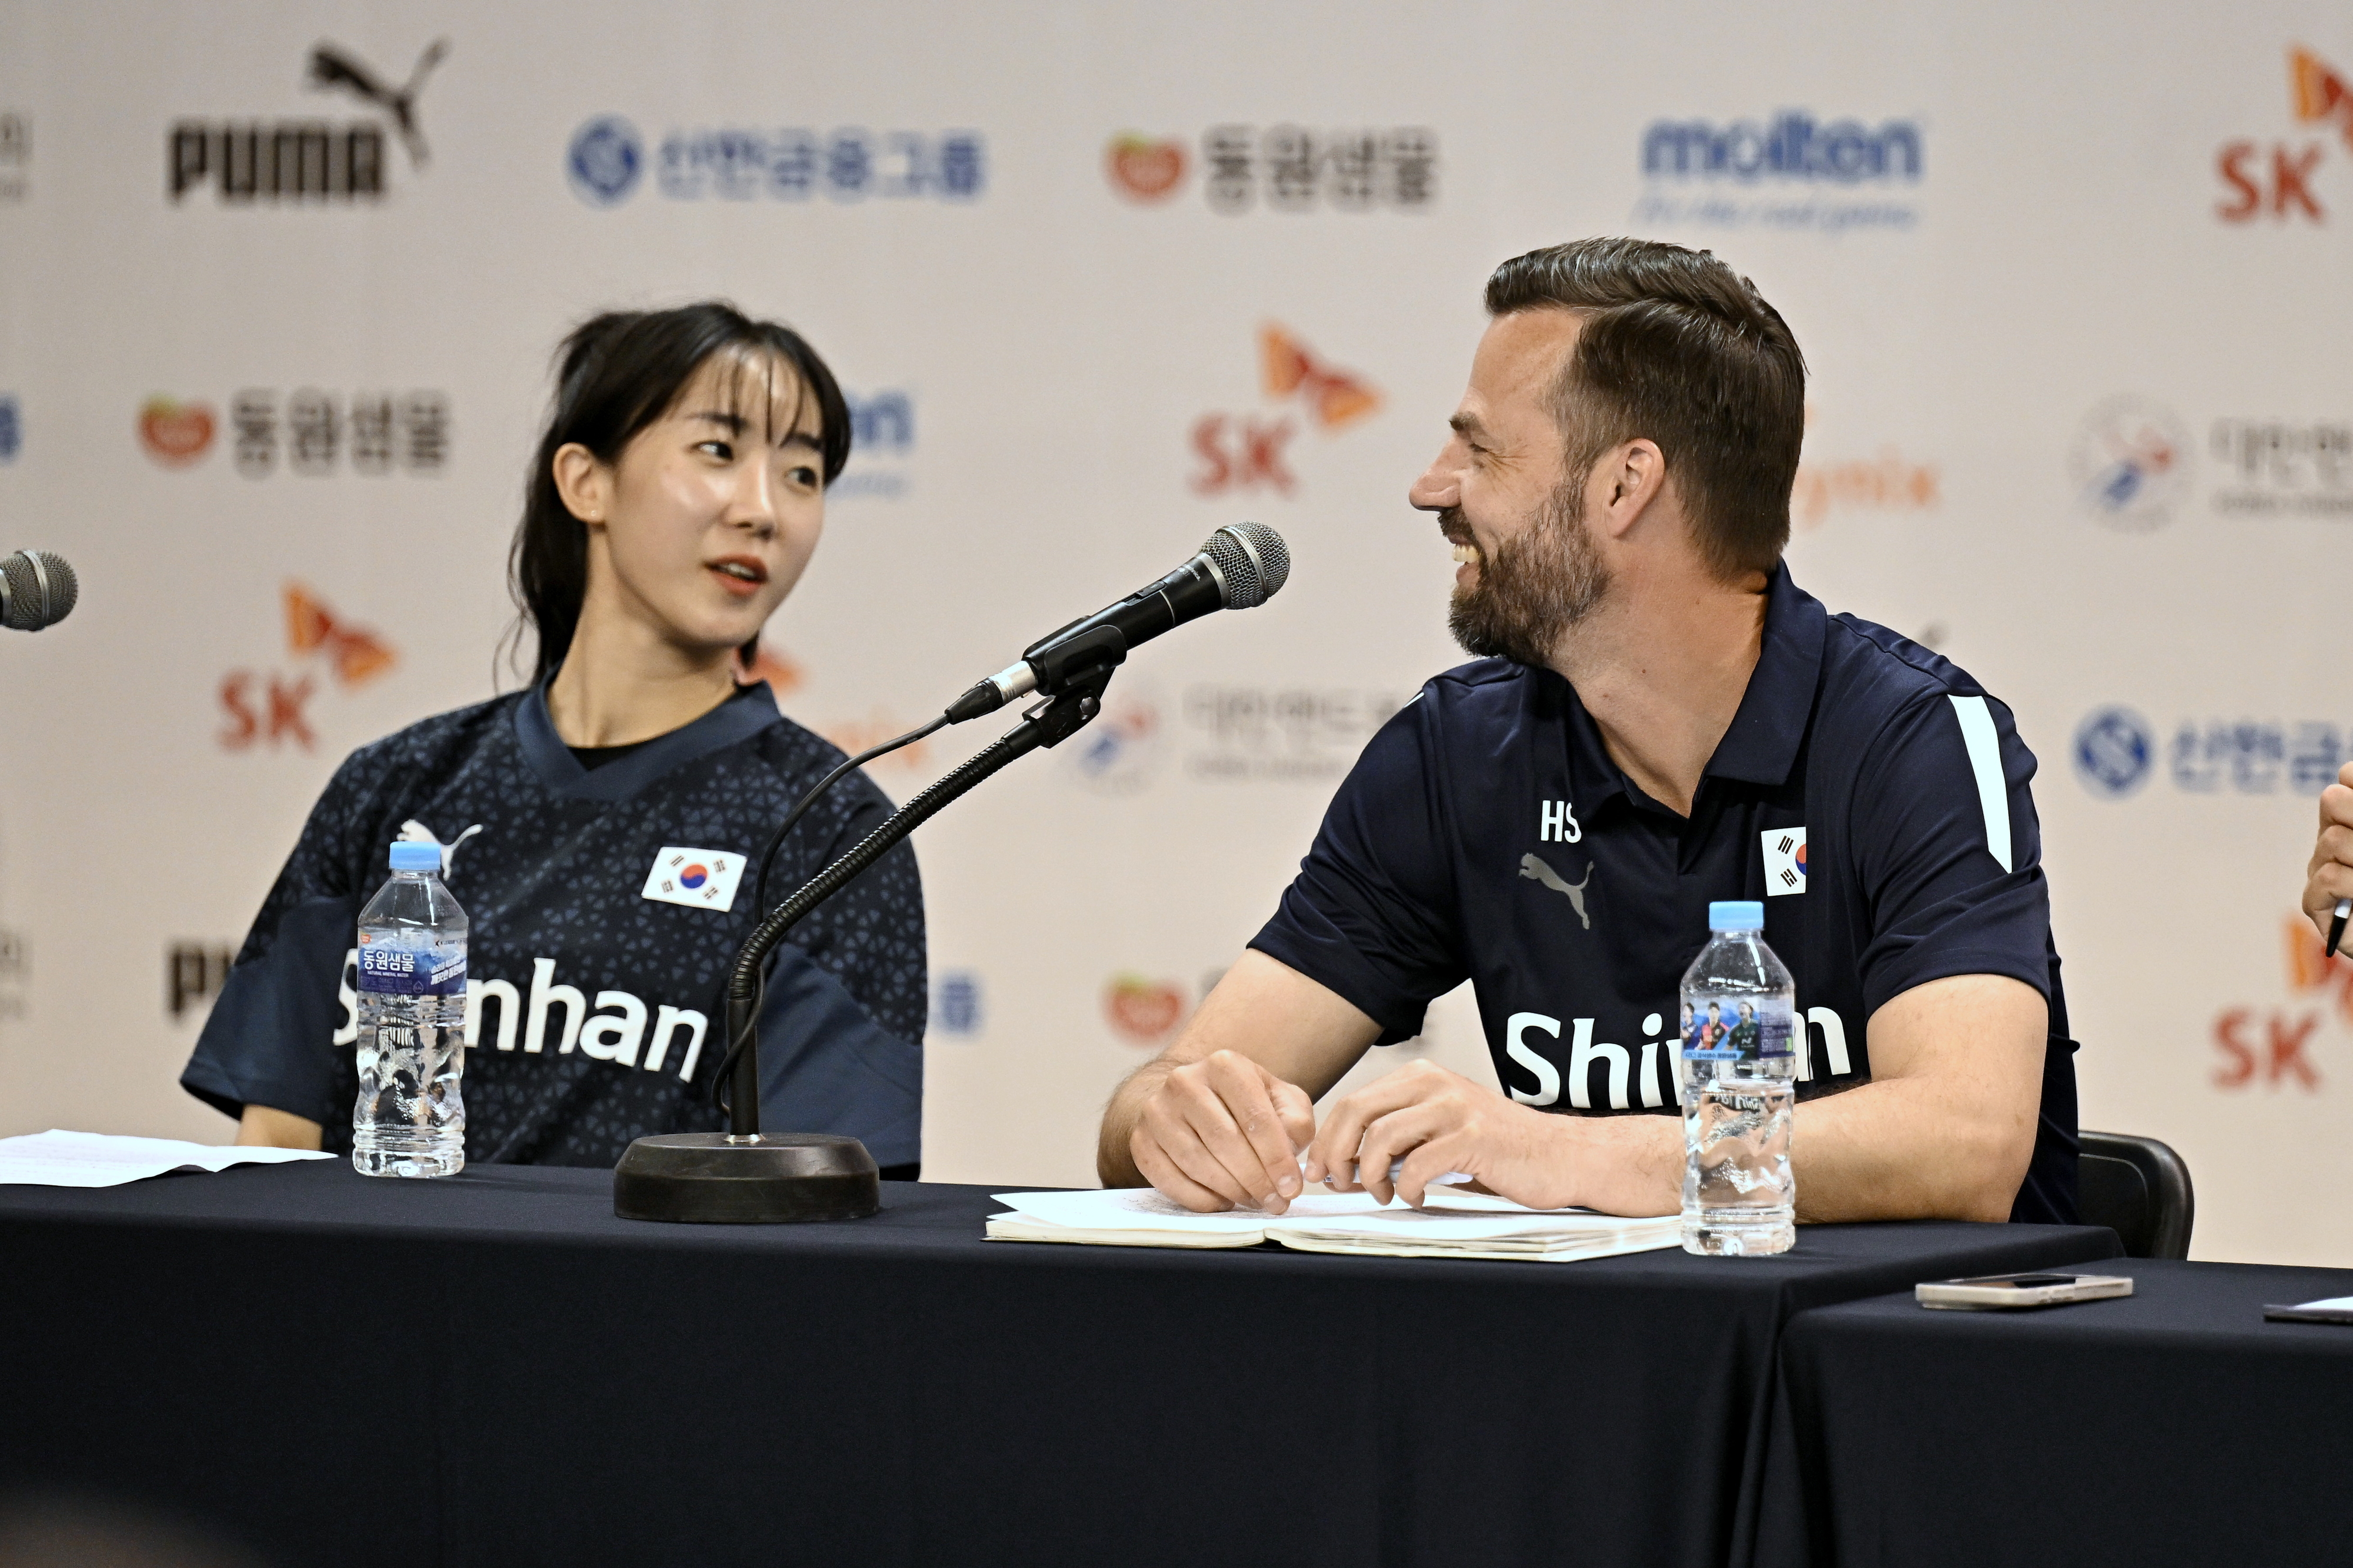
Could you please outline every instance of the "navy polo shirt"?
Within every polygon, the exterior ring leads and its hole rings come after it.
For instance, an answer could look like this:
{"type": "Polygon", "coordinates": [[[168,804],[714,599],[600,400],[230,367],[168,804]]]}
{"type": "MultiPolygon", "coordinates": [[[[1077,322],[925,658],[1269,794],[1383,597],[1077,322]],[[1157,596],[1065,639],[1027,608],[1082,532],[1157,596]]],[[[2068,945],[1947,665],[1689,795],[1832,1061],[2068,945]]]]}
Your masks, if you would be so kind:
{"type": "Polygon", "coordinates": [[[1675,1113],[1679,980],[1707,939],[1710,900],[1761,900],[1767,941],[1796,977],[1801,1103],[1869,1081],[1868,1018],[1905,990],[1947,976],[1989,973],[2018,978],[2047,997],[2051,1022],[2034,1154],[2011,1218],[2068,1224],[2076,1219],[2076,1109],[2072,1055],[2030,784],[2037,766],[2006,709],[1949,660],[1881,626],[1826,609],[1794,585],[1784,565],[1771,577],[1759,659],[1734,719],[1704,773],[1688,819],[1645,795],[1613,762],[1575,689],[1556,672],[1490,658],[1438,676],[1375,736],[1335,798],[1300,874],[1251,945],[1333,990],[1378,1022],[1385,1045],[1415,1036],[1429,1001],[1471,979],[1501,1082],[1514,1100],[1567,1113],[1675,1113]]]}

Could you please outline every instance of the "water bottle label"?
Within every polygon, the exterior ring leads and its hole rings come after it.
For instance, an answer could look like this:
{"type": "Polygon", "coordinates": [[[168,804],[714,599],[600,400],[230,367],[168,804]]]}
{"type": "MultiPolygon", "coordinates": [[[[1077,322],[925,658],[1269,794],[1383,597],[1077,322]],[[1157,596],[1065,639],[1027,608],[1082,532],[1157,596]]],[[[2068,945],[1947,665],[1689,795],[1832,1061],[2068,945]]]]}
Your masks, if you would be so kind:
{"type": "Polygon", "coordinates": [[[1771,1001],[1760,1005],[1755,996],[1701,997],[1690,997],[1685,1009],[1684,1059],[1720,1063],[1783,1060],[1792,1058],[1793,1019],[1785,1005],[1771,1001]]]}
{"type": "Polygon", "coordinates": [[[462,950],[452,953],[435,947],[410,947],[380,941],[371,942],[369,933],[362,933],[359,955],[359,990],[364,993],[412,995],[456,995],[463,993],[466,982],[466,956],[462,950]]]}

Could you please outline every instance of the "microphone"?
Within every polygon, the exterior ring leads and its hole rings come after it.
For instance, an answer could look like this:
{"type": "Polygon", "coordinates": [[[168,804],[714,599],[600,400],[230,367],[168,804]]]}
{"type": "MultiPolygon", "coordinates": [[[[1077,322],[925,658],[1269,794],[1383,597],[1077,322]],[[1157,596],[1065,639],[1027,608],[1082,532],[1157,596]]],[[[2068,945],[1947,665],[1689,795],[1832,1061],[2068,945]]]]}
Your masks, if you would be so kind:
{"type": "Polygon", "coordinates": [[[1263,604],[1284,585],[1291,567],[1286,544],[1273,529],[1247,521],[1214,530],[1192,559],[1153,584],[1091,616],[1070,624],[1026,649],[1020,661],[971,687],[946,710],[945,722],[956,724],[986,714],[1032,690],[1055,695],[1078,675],[1123,661],[1129,649],[1178,626],[1219,609],[1245,609],[1263,604]]]}
{"type": "Polygon", "coordinates": [[[47,551],[19,551],[0,561],[0,627],[36,632],[62,621],[74,608],[79,595],[75,572],[61,556],[47,551]]]}

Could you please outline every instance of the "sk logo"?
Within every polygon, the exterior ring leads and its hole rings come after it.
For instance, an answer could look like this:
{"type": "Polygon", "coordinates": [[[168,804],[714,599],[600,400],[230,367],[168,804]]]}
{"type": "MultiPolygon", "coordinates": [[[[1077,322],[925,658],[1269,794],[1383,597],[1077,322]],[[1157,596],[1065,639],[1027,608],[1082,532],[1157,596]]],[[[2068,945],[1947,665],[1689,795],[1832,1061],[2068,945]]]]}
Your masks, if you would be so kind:
{"type": "Polygon", "coordinates": [[[730,910],[744,868],[744,858],[733,852],[666,846],[659,849],[641,893],[644,899],[725,912],[730,910]]]}
{"type": "Polygon", "coordinates": [[[1280,401],[1297,394],[1310,407],[1319,426],[1326,431],[1336,430],[1377,411],[1381,402],[1378,393],[1350,373],[1319,363],[1305,347],[1279,326],[1270,325],[1261,328],[1261,338],[1264,388],[1269,399],[1280,401]]]}
{"type": "Polygon", "coordinates": [[[2297,121],[2310,123],[2337,122],[2349,148],[2353,148],[2353,89],[2309,50],[2298,47],[2292,51],[2291,63],[2295,114],[2297,121]]]}
{"type": "Polygon", "coordinates": [[[1763,859],[1767,896],[1804,893],[1808,868],[1807,829],[1802,826],[1792,828],[1768,829],[1762,831],[1763,859]]]}
{"type": "Polygon", "coordinates": [[[393,667],[397,656],[369,629],[338,624],[326,606],[298,584],[288,583],[285,587],[289,647],[297,654],[324,652],[331,660],[339,682],[347,687],[362,684],[393,667]]]}

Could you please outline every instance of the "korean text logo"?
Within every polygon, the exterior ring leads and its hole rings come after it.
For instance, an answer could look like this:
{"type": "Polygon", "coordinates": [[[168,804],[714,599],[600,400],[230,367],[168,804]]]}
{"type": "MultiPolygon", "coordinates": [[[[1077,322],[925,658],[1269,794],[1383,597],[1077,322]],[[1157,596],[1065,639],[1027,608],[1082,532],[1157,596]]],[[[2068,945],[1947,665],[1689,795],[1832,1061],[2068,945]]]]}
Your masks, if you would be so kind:
{"type": "MultiPolygon", "coordinates": [[[[1318,131],[1290,123],[1261,129],[1241,123],[1211,126],[1200,138],[1198,162],[1205,203],[1213,212],[1234,216],[1257,209],[1298,214],[1322,210],[1421,212],[1433,207],[1438,195],[1439,138],[1427,127],[1318,131]]],[[[1124,131],[1111,137],[1104,153],[1104,174],[1114,194],[1140,205],[1162,204],[1180,194],[1194,163],[1183,141],[1124,131]]]]}
{"type": "Polygon", "coordinates": [[[2327,719],[2233,718],[2181,718],[2166,733],[2127,706],[2107,706],[2094,710],[2079,724],[2071,749],[2077,776],[2090,793],[2105,799],[2127,798],[2161,773],[2177,793],[2192,795],[2315,795],[2336,780],[2339,768],[2353,758],[2353,729],[2327,719]]]}
{"type": "MultiPolygon", "coordinates": [[[[348,395],[305,386],[285,396],[263,387],[240,390],[228,402],[233,466],[245,479],[260,479],[283,471],[315,478],[347,470],[360,476],[438,476],[448,465],[452,432],[450,399],[438,390],[362,391],[348,395]]],[[[165,468],[185,468],[202,461],[211,447],[218,423],[213,404],[157,395],[142,405],[137,424],[141,443],[153,459],[165,468]]]]}
{"type": "Polygon", "coordinates": [[[820,195],[839,204],[868,199],[969,202],[985,195],[989,174],[987,139],[975,130],[871,132],[861,128],[766,128],[752,126],[671,128],[650,154],[632,121],[609,113],[588,121],[576,131],[566,152],[566,174],[575,194],[593,206],[615,206],[631,198],[649,171],[660,195],[671,200],[806,202],[820,195]]]}

